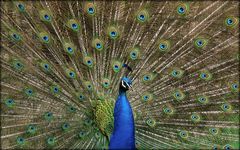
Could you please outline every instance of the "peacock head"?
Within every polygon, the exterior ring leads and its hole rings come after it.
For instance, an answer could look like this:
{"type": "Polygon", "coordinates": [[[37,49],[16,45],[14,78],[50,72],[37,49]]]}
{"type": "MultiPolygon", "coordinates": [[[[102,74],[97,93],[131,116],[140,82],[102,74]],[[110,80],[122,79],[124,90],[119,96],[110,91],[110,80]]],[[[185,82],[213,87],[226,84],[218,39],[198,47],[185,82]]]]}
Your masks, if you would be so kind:
{"type": "Polygon", "coordinates": [[[132,86],[132,80],[131,79],[127,77],[123,77],[121,80],[120,87],[121,90],[125,91],[129,90],[132,86]]]}

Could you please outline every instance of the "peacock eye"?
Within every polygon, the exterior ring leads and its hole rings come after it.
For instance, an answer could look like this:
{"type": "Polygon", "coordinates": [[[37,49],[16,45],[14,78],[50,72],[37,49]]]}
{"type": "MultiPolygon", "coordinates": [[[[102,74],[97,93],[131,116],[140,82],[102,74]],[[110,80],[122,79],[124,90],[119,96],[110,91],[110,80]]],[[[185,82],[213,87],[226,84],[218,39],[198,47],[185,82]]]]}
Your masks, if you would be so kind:
{"type": "Polygon", "coordinates": [[[50,40],[49,39],[48,36],[43,36],[43,40],[46,41],[50,40]]]}
{"type": "Polygon", "coordinates": [[[181,135],[184,136],[187,134],[185,132],[181,132],[181,135]]]}
{"type": "Polygon", "coordinates": [[[86,62],[89,64],[93,63],[89,60],[86,62]]]}
{"type": "Polygon", "coordinates": [[[198,39],[197,44],[198,46],[202,46],[203,45],[203,41],[199,40],[198,39]]]}
{"type": "Polygon", "coordinates": [[[144,9],[139,9],[141,10],[138,10],[136,17],[137,21],[140,23],[144,23],[149,20],[149,15],[148,10],[144,9]]]}
{"type": "Polygon", "coordinates": [[[166,45],[164,44],[160,44],[159,48],[160,46],[160,50],[161,48],[162,50],[166,49],[166,45]]]}
{"type": "Polygon", "coordinates": [[[92,42],[92,44],[91,44],[93,48],[99,51],[103,50],[104,45],[103,41],[97,38],[95,38],[92,42]]]}
{"type": "Polygon", "coordinates": [[[144,76],[144,80],[146,81],[150,80],[150,77],[148,76],[144,76]]]}
{"type": "Polygon", "coordinates": [[[185,131],[180,131],[179,136],[180,134],[180,137],[185,139],[186,138],[188,137],[188,133],[185,131]]]}
{"type": "Polygon", "coordinates": [[[74,72],[70,72],[69,74],[71,77],[75,77],[75,73],[74,72]]]}
{"type": "Polygon", "coordinates": [[[13,31],[9,34],[13,40],[17,42],[21,40],[21,36],[17,33],[13,31]]]}
{"type": "Polygon", "coordinates": [[[18,2],[17,7],[20,12],[24,12],[25,10],[25,6],[23,4],[19,3],[18,2]]]}
{"type": "Polygon", "coordinates": [[[131,49],[130,54],[130,58],[131,60],[135,60],[139,57],[140,51],[139,53],[139,48],[137,47],[135,47],[131,49]]]}
{"type": "Polygon", "coordinates": [[[229,18],[228,20],[227,18],[227,23],[228,25],[232,25],[233,24],[233,20],[229,18]]]}
{"type": "Polygon", "coordinates": [[[181,77],[182,79],[182,77],[184,73],[185,72],[181,69],[177,68],[177,69],[172,70],[171,75],[172,77],[180,79],[181,77]]]}
{"type": "Polygon", "coordinates": [[[18,145],[22,145],[26,142],[25,141],[23,137],[18,137],[17,139],[17,143],[18,145]]]}
{"type": "Polygon", "coordinates": [[[22,4],[18,4],[18,8],[22,10],[23,8],[24,10],[24,6],[22,4]]]}
{"type": "Polygon", "coordinates": [[[194,41],[194,46],[198,49],[203,49],[205,46],[206,48],[206,46],[208,42],[208,40],[204,38],[200,37],[198,38],[194,41]]]}
{"type": "Polygon", "coordinates": [[[233,84],[232,86],[235,90],[236,88],[237,90],[238,86],[237,84],[233,84]]]}
{"type": "Polygon", "coordinates": [[[232,16],[230,16],[226,18],[224,22],[225,22],[225,24],[227,27],[234,28],[238,26],[239,22],[239,18],[232,16]]]}
{"type": "Polygon", "coordinates": [[[137,56],[136,52],[131,52],[130,55],[131,59],[135,60],[137,57],[137,56]]]}
{"type": "Polygon", "coordinates": [[[85,132],[84,131],[80,131],[78,135],[79,135],[80,138],[83,138],[85,136],[85,132]]]}
{"type": "Polygon", "coordinates": [[[211,80],[212,78],[212,74],[207,70],[203,70],[205,71],[201,71],[199,75],[200,79],[207,81],[211,80]]]}
{"type": "Polygon", "coordinates": [[[47,69],[49,66],[46,64],[43,66],[47,69]]]}
{"type": "Polygon", "coordinates": [[[73,51],[71,47],[69,47],[67,48],[69,52],[72,52],[73,51]]]}
{"type": "Polygon", "coordinates": [[[175,77],[176,77],[181,73],[179,71],[175,70],[172,71],[172,76],[175,77]]]}
{"type": "Polygon", "coordinates": [[[170,41],[165,39],[160,39],[157,45],[159,50],[161,51],[159,52],[165,53],[169,51],[170,51],[170,41]]]}
{"type": "Polygon", "coordinates": [[[80,24],[79,24],[78,20],[74,19],[71,19],[67,21],[67,27],[73,31],[76,32],[78,32],[80,28],[80,24]]]}
{"type": "Polygon", "coordinates": [[[200,117],[198,114],[194,113],[191,115],[191,120],[195,123],[199,122],[201,118],[200,117]]]}
{"type": "Polygon", "coordinates": [[[224,147],[225,150],[230,150],[231,148],[232,147],[228,144],[227,143],[224,147]]]}
{"type": "Polygon", "coordinates": [[[96,46],[96,48],[100,49],[101,48],[101,44],[99,43],[97,43],[96,46]]]}
{"type": "Polygon", "coordinates": [[[69,129],[70,125],[68,123],[64,123],[62,126],[62,129],[65,131],[69,129]]]}
{"type": "Polygon", "coordinates": [[[7,106],[8,107],[13,107],[15,104],[13,99],[7,99],[6,98],[5,103],[7,106]]]}
{"type": "Polygon", "coordinates": [[[202,73],[201,76],[202,78],[206,78],[208,76],[204,73],[202,73]]]}
{"type": "Polygon", "coordinates": [[[169,113],[170,111],[170,109],[169,108],[165,108],[165,112],[169,113]]]}
{"type": "Polygon", "coordinates": [[[117,27],[111,26],[109,28],[108,26],[107,33],[111,39],[115,40],[116,39],[119,37],[120,33],[117,27]]]}
{"type": "Polygon", "coordinates": [[[18,71],[19,71],[23,70],[24,66],[25,65],[21,64],[23,63],[18,60],[15,60],[11,63],[13,63],[12,66],[13,64],[13,68],[17,70],[18,71]]]}
{"type": "Polygon", "coordinates": [[[88,12],[91,14],[95,13],[94,12],[94,8],[90,7],[89,9],[88,7],[88,12]]]}
{"type": "Polygon", "coordinates": [[[112,37],[115,37],[116,36],[116,32],[112,31],[111,34],[112,37]]]}
{"type": "Polygon", "coordinates": [[[13,34],[13,36],[15,39],[19,39],[19,36],[17,34],[13,34]]]}
{"type": "Polygon", "coordinates": [[[145,16],[142,14],[140,14],[139,17],[140,20],[143,21],[145,20],[145,16]]]}
{"type": "Polygon", "coordinates": [[[178,12],[181,14],[185,12],[185,11],[183,7],[179,7],[178,12]]]}
{"type": "Polygon", "coordinates": [[[224,103],[226,104],[224,104],[221,106],[223,111],[227,112],[231,110],[231,105],[224,103]]]}
{"type": "Polygon", "coordinates": [[[73,29],[76,29],[77,28],[77,24],[73,23],[72,26],[73,29]]]}
{"type": "Polygon", "coordinates": [[[189,5],[186,3],[182,3],[178,5],[177,9],[176,9],[178,14],[182,16],[186,15],[189,11],[189,5]]]}
{"type": "Polygon", "coordinates": [[[209,130],[211,134],[216,135],[218,132],[219,131],[215,128],[210,128],[209,130]]]}
{"type": "Polygon", "coordinates": [[[147,92],[143,93],[143,94],[141,98],[143,102],[151,102],[153,99],[153,94],[148,92],[147,92]]]}
{"type": "Polygon", "coordinates": [[[84,59],[84,63],[87,67],[92,68],[94,66],[94,62],[93,59],[95,59],[89,56],[85,56],[84,59]]]}
{"type": "Polygon", "coordinates": [[[50,20],[50,19],[49,15],[45,14],[44,17],[46,20],[50,20]]]}
{"type": "Polygon", "coordinates": [[[146,120],[147,125],[153,128],[154,126],[155,128],[156,122],[154,118],[150,118],[146,120]]]}
{"type": "Polygon", "coordinates": [[[55,87],[54,90],[56,92],[58,92],[58,88],[55,87]]]}
{"type": "Polygon", "coordinates": [[[84,95],[81,93],[78,94],[78,99],[81,101],[85,100],[84,99],[84,95]]]}

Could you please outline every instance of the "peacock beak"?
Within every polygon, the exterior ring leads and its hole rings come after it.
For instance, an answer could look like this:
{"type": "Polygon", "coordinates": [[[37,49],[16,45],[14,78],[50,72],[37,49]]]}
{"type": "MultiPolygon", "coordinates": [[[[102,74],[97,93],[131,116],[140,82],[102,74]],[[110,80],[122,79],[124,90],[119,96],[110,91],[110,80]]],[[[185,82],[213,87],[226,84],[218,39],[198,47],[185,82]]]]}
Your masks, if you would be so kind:
{"type": "Polygon", "coordinates": [[[130,88],[132,88],[132,85],[129,85],[130,88]]]}

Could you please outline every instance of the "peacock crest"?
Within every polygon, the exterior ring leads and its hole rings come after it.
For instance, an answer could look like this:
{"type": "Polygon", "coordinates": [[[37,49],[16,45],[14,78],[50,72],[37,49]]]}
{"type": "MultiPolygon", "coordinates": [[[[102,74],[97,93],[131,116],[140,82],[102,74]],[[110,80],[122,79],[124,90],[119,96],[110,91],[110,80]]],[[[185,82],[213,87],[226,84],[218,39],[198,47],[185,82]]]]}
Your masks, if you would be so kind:
{"type": "Polygon", "coordinates": [[[45,1],[1,1],[1,123],[1,149],[107,149],[114,126],[114,108],[121,80],[126,74],[132,78],[132,88],[128,90],[127,96],[133,110],[135,130],[136,149],[239,149],[239,27],[239,1],[49,1],[45,1]],[[133,69],[129,72],[125,69],[126,64],[133,69]]]}

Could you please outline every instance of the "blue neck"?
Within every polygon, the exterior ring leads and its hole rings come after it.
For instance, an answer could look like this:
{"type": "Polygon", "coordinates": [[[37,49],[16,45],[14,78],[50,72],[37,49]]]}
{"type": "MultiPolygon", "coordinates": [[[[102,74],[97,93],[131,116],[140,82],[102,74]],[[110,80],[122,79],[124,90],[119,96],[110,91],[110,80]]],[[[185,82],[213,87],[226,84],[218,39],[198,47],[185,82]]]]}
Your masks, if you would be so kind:
{"type": "Polygon", "coordinates": [[[134,119],[131,107],[126,95],[126,91],[120,88],[119,93],[117,100],[115,104],[114,113],[114,130],[111,137],[110,142],[109,148],[112,149],[135,149],[135,134],[134,119]]]}
{"type": "Polygon", "coordinates": [[[121,95],[125,95],[126,97],[126,90],[125,90],[121,88],[119,90],[119,97],[121,95]]]}

